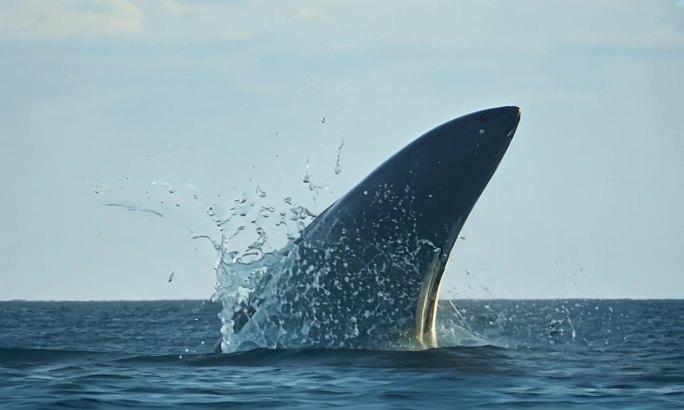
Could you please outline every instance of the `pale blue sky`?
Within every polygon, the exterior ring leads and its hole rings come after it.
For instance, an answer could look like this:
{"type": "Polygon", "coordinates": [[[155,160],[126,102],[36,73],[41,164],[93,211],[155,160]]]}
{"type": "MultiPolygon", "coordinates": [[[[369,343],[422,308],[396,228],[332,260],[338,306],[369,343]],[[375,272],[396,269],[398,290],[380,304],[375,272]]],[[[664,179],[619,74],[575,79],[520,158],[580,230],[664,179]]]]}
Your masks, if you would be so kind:
{"type": "Polygon", "coordinates": [[[684,105],[684,8],[675,0],[531,1],[250,1],[0,0],[0,188],[0,299],[127,299],[206,298],[213,292],[215,255],[207,242],[190,239],[195,234],[217,235],[204,209],[211,204],[227,204],[243,190],[253,194],[258,184],[268,194],[265,200],[281,207],[286,196],[319,211],[413,138],[447,120],[486,107],[519,104],[524,116],[508,153],[468,221],[445,274],[442,297],[684,297],[684,105]],[[309,156],[313,181],[331,187],[315,199],[302,182],[309,156]],[[122,203],[163,213],[133,212],[106,203],[122,203]],[[338,146],[344,138],[340,176],[333,173],[338,146]]]}

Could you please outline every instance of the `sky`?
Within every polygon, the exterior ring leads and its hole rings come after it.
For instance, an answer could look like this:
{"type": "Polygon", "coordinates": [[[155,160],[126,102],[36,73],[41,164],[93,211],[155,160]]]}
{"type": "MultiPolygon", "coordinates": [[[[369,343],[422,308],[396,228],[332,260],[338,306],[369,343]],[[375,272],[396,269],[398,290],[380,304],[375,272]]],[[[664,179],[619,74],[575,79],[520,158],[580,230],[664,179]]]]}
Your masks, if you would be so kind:
{"type": "Polygon", "coordinates": [[[209,298],[214,289],[216,253],[209,242],[193,236],[218,234],[206,210],[209,206],[227,207],[242,194],[282,209],[286,196],[318,213],[409,141],[443,122],[480,109],[505,105],[520,105],[523,115],[518,131],[502,163],[471,214],[454,249],[441,286],[441,298],[684,298],[684,77],[684,3],[675,0],[471,1],[256,1],[0,0],[0,300],[19,299],[79,300],[209,298]],[[311,191],[301,181],[308,172],[320,190],[311,191]],[[342,173],[334,173],[338,153],[342,173]]]}

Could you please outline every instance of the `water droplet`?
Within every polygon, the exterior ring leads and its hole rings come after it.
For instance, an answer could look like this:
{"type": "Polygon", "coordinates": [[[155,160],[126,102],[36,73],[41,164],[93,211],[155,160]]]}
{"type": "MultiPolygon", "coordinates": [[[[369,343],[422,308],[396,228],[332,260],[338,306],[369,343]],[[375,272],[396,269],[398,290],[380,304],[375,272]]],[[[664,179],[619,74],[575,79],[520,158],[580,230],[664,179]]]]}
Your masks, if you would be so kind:
{"type": "Polygon", "coordinates": [[[485,130],[484,129],[480,129],[479,132],[479,134],[484,134],[485,132],[485,130]]]}
{"type": "Polygon", "coordinates": [[[363,193],[364,195],[368,195],[368,191],[364,190],[363,193]]]}
{"type": "Polygon", "coordinates": [[[321,122],[322,123],[324,123],[322,124],[326,123],[326,118],[324,117],[322,117],[321,122]]]}
{"type": "Polygon", "coordinates": [[[192,196],[194,197],[193,198],[196,200],[200,197],[196,194],[192,196]]]}
{"type": "Polygon", "coordinates": [[[107,186],[103,184],[98,184],[100,185],[96,185],[94,191],[96,194],[100,194],[102,193],[109,192],[110,190],[107,186]]]}
{"type": "Polygon", "coordinates": [[[344,136],[339,147],[338,148],[336,164],[334,172],[336,173],[334,174],[340,174],[342,171],[341,167],[340,160],[342,149],[344,145],[344,136]]]}
{"type": "Polygon", "coordinates": [[[257,195],[262,198],[266,197],[266,193],[258,186],[257,185],[256,191],[257,195]]]}

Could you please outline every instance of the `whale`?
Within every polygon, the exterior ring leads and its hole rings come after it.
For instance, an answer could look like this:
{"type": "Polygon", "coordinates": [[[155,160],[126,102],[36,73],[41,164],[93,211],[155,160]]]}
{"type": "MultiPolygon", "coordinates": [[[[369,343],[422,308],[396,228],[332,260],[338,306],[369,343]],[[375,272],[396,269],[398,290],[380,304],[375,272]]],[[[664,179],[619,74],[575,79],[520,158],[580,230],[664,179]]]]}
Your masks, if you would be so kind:
{"type": "Polygon", "coordinates": [[[506,153],[519,124],[521,113],[517,106],[504,106],[474,112],[451,120],[425,133],[394,154],[354,187],[317,216],[281,255],[287,263],[266,269],[250,298],[236,307],[228,325],[232,327],[231,337],[241,344],[238,351],[260,346],[387,349],[419,349],[437,346],[436,325],[439,289],[447,261],[466,220],[506,153]],[[262,342],[254,344],[255,336],[262,342]]]}

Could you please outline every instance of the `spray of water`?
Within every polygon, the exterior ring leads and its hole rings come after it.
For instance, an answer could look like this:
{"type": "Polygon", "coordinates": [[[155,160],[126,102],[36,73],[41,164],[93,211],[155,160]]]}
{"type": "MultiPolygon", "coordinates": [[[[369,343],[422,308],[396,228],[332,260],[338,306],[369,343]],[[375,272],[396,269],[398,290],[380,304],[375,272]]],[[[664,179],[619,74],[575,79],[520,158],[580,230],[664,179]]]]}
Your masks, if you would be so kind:
{"type": "MultiPolygon", "coordinates": [[[[402,271],[411,272],[416,269],[417,261],[433,254],[436,248],[426,240],[411,241],[401,235],[406,231],[405,222],[414,219],[410,216],[394,221],[397,227],[396,239],[380,246],[373,243],[363,244],[365,266],[348,266],[348,261],[328,249],[322,249],[316,265],[302,259],[303,253],[296,240],[316,214],[290,197],[273,199],[262,186],[255,186],[226,205],[216,204],[207,207],[206,212],[217,231],[209,235],[197,235],[193,238],[210,242],[217,255],[215,266],[216,282],[212,300],[223,305],[219,316],[221,320],[222,350],[228,352],[259,347],[364,347],[358,341],[360,336],[358,323],[370,317],[393,312],[394,297],[412,298],[416,295],[396,295],[384,272],[387,267],[373,262],[374,254],[388,253],[402,256],[392,262],[402,271]],[[367,292],[368,309],[346,314],[343,307],[332,316],[330,306],[323,312],[318,308],[330,303],[324,299],[332,292],[350,290],[354,292],[367,292]],[[326,276],[332,268],[342,283],[326,282],[326,276]],[[340,269],[349,271],[347,275],[339,275],[340,269]],[[295,286],[291,280],[295,274],[298,280],[295,286]]],[[[441,310],[437,330],[441,346],[486,344],[486,340],[471,329],[456,307],[441,310]]],[[[330,190],[325,186],[313,184],[308,157],[303,182],[314,197],[330,190]]],[[[170,183],[153,181],[152,185],[171,198],[171,205],[180,203],[177,190],[170,183]]],[[[106,206],[165,216],[152,208],[121,203],[107,203],[106,206]]],[[[400,349],[422,348],[405,340],[383,344],[383,348],[400,349]]],[[[341,173],[342,140],[338,148],[334,172],[341,173]]],[[[377,201],[389,200],[382,189],[372,193],[377,201]]],[[[196,201],[200,196],[193,185],[188,184],[189,194],[196,201]]],[[[95,194],[100,195],[107,193],[105,185],[97,185],[95,194]]],[[[369,331],[376,337],[382,337],[381,325],[369,331]]],[[[391,321],[397,318],[377,316],[380,321],[391,321]]],[[[412,198],[408,195],[400,200],[392,199],[399,204],[412,198]]],[[[416,283],[414,287],[418,291],[420,284],[416,283]]]]}
{"type": "MultiPolygon", "coordinates": [[[[361,254],[354,263],[339,256],[349,253],[334,251],[344,248],[343,242],[328,249],[301,248],[296,238],[315,217],[314,213],[287,197],[279,204],[282,209],[264,203],[267,194],[259,187],[255,197],[239,196],[226,211],[218,206],[209,207],[207,212],[220,233],[220,240],[211,240],[218,257],[215,267],[217,282],[212,300],[222,302],[223,308],[220,314],[222,339],[221,348],[225,353],[256,348],[340,347],[398,349],[423,349],[411,334],[386,335],[383,330],[393,328],[392,322],[403,321],[398,328],[409,328],[414,321],[412,309],[408,314],[399,308],[417,299],[422,276],[417,270],[417,261],[432,257],[439,249],[425,239],[414,241],[404,225],[414,217],[394,221],[396,228],[394,238],[382,244],[371,243],[361,244],[351,228],[347,236],[361,254]],[[330,306],[330,294],[336,294],[332,300],[363,300],[365,306],[350,305],[330,306]],[[387,277],[386,268],[405,273],[405,280],[413,283],[397,283],[387,277]],[[393,266],[383,265],[390,254],[393,266]],[[285,246],[274,246],[273,243],[281,243],[284,235],[285,246]]],[[[485,339],[472,331],[453,304],[452,309],[442,314],[444,318],[438,327],[439,344],[445,346],[488,344],[485,339]]],[[[387,200],[381,193],[390,191],[378,190],[375,200],[387,200]]],[[[409,196],[392,202],[412,200],[409,196]]]]}

